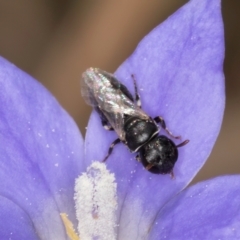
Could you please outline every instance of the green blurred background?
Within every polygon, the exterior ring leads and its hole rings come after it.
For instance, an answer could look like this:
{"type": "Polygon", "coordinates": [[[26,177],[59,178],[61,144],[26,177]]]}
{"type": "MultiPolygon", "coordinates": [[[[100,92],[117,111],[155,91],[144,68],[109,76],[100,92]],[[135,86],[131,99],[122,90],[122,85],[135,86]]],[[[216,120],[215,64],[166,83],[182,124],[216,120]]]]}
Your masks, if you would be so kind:
{"type": "MultiPolygon", "coordinates": [[[[169,16],[187,1],[179,0],[121,0],[117,1],[111,0],[87,0],[83,1],[51,0],[23,0],[9,1],[0,1],[0,54],[42,82],[52,93],[75,120],[84,134],[91,109],[86,106],[81,97],[79,82],[81,74],[85,69],[91,66],[96,66],[106,70],[112,72],[129,56],[143,36],[169,16]]],[[[240,113],[239,109],[240,97],[240,13],[240,0],[222,0],[222,8],[225,30],[226,56],[224,68],[226,79],[227,102],[222,130],[210,158],[194,180],[194,182],[209,178],[218,175],[240,173],[240,149],[239,145],[240,129],[240,113]]]]}

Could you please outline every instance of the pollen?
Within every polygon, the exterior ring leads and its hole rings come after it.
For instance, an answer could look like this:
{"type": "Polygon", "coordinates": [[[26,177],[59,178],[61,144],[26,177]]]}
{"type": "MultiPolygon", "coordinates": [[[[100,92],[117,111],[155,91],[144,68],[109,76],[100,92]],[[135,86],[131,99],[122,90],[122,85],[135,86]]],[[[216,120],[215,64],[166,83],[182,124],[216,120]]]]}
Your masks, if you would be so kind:
{"type": "Polygon", "coordinates": [[[80,239],[77,234],[76,234],[72,223],[68,218],[67,214],[65,213],[61,213],[60,215],[61,217],[66,230],[67,236],[68,234],[69,239],[74,240],[80,240],[80,239]]]}
{"type": "Polygon", "coordinates": [[[106,167],[104,163],[97,162],[93,162],[87,169],[88,170],[76,179],[75,188],[75,194],[74,198],[75,200],[76,214],[78,222],[78,231],[80,235],[80,239],[88,240],[93,239],[97,239],[112,240],[116,239],[116,223],[117,197],[116,190],[117,186],[114,174],[109,172],[106,167]]]}

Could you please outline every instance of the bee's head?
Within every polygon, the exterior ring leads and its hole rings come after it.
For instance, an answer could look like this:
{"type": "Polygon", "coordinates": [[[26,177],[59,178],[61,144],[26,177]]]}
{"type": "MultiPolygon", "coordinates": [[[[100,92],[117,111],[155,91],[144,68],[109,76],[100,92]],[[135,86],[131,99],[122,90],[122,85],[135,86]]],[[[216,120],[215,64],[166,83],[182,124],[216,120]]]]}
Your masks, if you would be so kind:
{"type": "Polygon", "coordinates": [[[151,140],[140,149],[139,152],[140,159],[145,168],[149,171],[156,174],[163,174],[172,173],[173,168],[178,158],[178,150],[176,144],[168,138],[166,136],[160,135],[161,136],[157,136],[151,140]]]}

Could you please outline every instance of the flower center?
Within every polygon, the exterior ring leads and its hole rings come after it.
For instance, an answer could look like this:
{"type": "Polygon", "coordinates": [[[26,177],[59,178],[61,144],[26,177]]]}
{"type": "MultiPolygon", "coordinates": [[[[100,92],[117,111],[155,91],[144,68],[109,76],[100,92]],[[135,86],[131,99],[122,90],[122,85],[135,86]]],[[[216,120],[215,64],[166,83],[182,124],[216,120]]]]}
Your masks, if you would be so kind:
{"type": "Polygon", "coordinates": [[[68,219],[66,214],[61,214],[62,219],[63,221],[68,235],[71,240],[76,240],[97,239],[112,240],[116,239],[116,230],[115,232],[116,222],[117,197],[116,190],[117,185],[116,183],[114,174],[109,172],[106,167],[104,163],[97,162],[93,162],[87,169],[87,171],[77,178],[75,184],[75,193],[74,200],[75,198],[76,215],[78,222],[78,230],[80,237],[78,237],[74,230],[72,223],[68,219]]]}

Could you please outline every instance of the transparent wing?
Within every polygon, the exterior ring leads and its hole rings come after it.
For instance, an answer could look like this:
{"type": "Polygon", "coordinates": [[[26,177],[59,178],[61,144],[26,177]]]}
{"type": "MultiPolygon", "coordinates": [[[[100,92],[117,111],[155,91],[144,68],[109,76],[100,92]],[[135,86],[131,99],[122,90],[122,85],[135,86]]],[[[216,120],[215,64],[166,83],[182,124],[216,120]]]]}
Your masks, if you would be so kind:
{"type": "Polygon", "coordinates": [[[94,95],[94,91],[93,86],[92,87],[90,83],[88,80],[85,75],[85,73],[84,73],[82,78],[81,85],[81,94],[87,104],[93,107],[97,107],[98,105],[97,101],[96,100],[94,95]]]}
{"type": "Polygon", "coordinates": [[[119,136],[121,140],[124,140],[124,134],[123,130],[124,118],[125,115],[136,116],[142,119],[149,119],[149,116],[138,107],[130,98],[129,93],[125,86],[123,85],[111,74],[101,70],[100,69],[90,68],[83,75],[81,93],[87,104],[91,105],[93,107],[98,107],[102,112],[119,136]]]}

